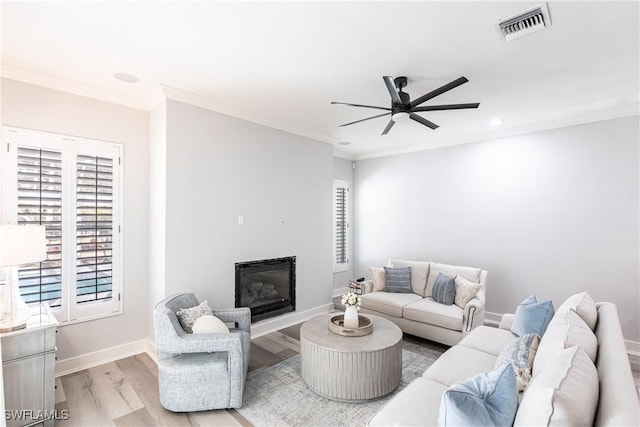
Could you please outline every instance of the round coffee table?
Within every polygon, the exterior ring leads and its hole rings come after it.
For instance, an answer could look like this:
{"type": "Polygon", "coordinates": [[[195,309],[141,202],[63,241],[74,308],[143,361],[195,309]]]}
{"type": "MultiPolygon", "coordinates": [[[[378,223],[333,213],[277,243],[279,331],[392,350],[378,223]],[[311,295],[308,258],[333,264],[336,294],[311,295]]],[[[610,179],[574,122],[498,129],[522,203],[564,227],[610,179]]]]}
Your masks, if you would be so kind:
{"type": "Polygon", "coordinates": [[[317,394],[333,400],[349,402],[365,401],[381,397],[395,390],[400,383],[402,372],[402,330],[392,322],[379,316],[365,314],[373,321],[373,330],[371,334],[359,337],[339,336],[328,330],[329,319],[334,313],[317,316],[303,323],[300,330],[301,362],[301,375],[308,387],[317,394]]]}

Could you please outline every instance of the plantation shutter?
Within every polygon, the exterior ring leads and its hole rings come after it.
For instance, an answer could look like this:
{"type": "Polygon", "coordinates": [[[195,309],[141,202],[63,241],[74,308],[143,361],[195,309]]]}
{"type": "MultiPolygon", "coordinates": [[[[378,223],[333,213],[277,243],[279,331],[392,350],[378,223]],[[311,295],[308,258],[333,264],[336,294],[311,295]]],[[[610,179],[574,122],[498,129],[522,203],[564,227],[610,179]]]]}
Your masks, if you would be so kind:
{"type": "Polygon", "coordinates": [[[81,304],[98,301],[108,301],[112,300],[113,282],[113,202],[113,158],[98,156],[77,155],[76,160],[76,303],[81,304]]]}
{"type": "Polygon", "coordinates": [[[346,263],[347,261],[347,249],[346,245],[347,229],[347,213],[346,209],[347,197],[347,188],[343,187],[337,187],[335,196],[336,210],[336,247],[335,245],[336,257],[335,262],[339,264],[346,263]]]}
{"type": "Polygon", "coordinates": [[[350,238],[349,221],[349,205],[350,201],[349,196],[349,186],[348,182],[340,180],[334,180],[334,199],[333,203],[334,207],[333,230],[334,234],[333,238],[334,248],[334,272],[349,270],[349,242],[350,238]]]}
{"type": "Polygon", "coordinates": [[[51,307],[59,307],[61,303],[62,289],[62,262],[61,258],[62,244],[62,155],[60,151],[22,146],[17,146],[17,221],[19,225],[44,225],[46,231],[47,259],[42,262],[21,266],[18,271],[20,293],[26,303],[47,301],[51,307]]]}

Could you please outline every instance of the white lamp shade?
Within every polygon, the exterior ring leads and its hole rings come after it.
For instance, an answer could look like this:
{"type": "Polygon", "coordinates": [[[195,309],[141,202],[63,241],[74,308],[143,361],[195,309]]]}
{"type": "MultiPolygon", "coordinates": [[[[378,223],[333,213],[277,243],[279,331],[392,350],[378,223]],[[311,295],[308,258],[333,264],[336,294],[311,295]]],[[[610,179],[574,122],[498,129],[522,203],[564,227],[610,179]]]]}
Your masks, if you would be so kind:
{"type": "Polygon", "coordinates": [[[46,235],[44,226],[0,226],[0,267],[15,266],[41,261],[47,258],[46,249],[46,235]]]}

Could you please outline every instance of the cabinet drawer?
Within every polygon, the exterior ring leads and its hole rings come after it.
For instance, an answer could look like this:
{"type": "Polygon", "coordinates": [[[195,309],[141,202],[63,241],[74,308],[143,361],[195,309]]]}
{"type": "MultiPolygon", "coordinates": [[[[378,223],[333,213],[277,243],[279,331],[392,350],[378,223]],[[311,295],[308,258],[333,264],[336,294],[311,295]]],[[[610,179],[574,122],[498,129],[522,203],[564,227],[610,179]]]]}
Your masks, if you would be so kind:
{"type": "Polygon", "coordinates": [[[47,329],[24,333],[17,335],[2,337],[2,361],[6,362],[24,357],[55,350],[55,328],[49,328],[47,329]]]}

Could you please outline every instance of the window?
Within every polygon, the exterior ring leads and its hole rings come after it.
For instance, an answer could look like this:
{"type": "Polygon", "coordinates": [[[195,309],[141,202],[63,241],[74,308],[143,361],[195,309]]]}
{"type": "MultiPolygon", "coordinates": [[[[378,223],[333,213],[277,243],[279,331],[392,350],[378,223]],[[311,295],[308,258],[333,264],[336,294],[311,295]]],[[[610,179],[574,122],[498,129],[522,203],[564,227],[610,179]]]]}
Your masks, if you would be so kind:
{"type": "Polygon", "coordinates": [[[122,274],[121,198],[122,194],[122,145],[3,126],[4,148],[2,158],[2,222],[23,225],[45,225],[47,241],[47,259],[41,262],[19,267],[19,285],[22,298],[29,304],[48,302],[61,322],[85,320],[121,312],[122,274]]]}
{"type": "Polygon", "coordinates": [[[342,180],[334,180],[333,193],[334,198],[333,221],[333,227],[334,233],[333,237],[334,257],[334,272],[340,272],[349,270],[350,266],[350,191],[349,182],[342,180]]]}

